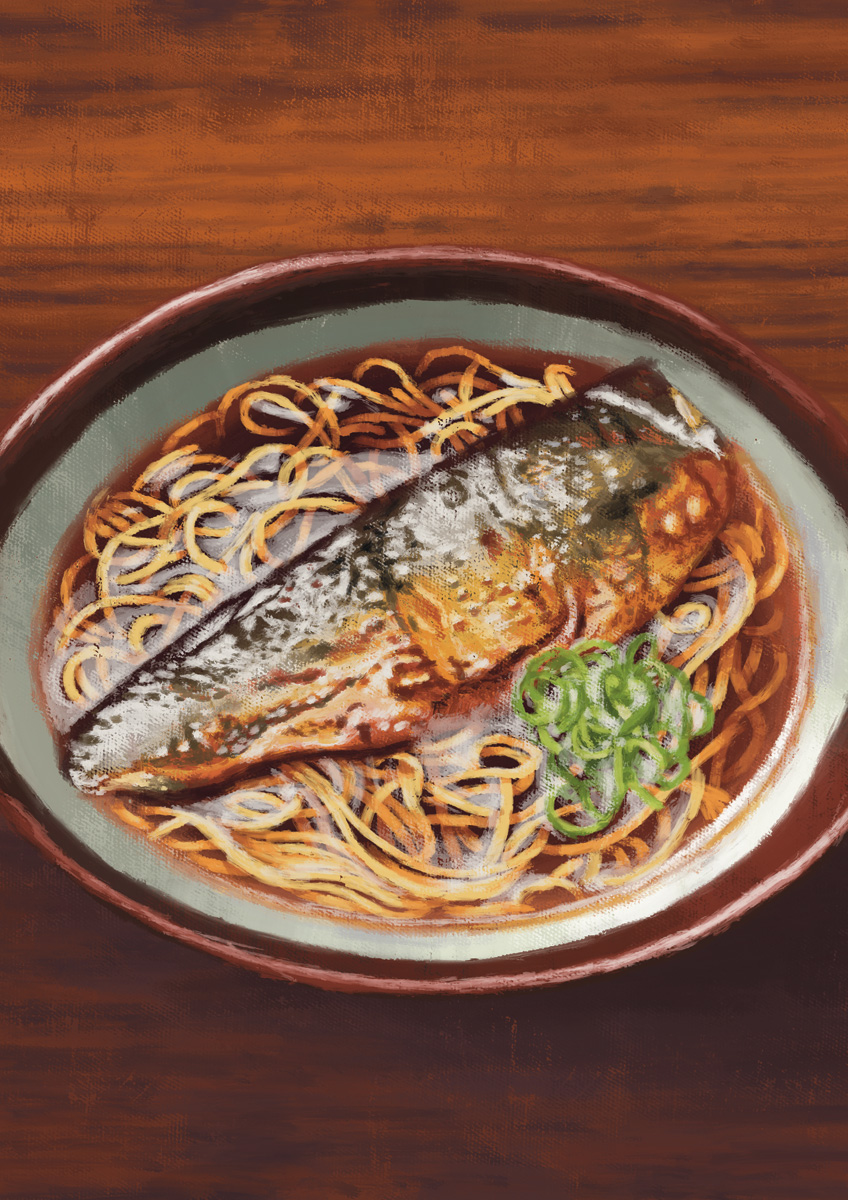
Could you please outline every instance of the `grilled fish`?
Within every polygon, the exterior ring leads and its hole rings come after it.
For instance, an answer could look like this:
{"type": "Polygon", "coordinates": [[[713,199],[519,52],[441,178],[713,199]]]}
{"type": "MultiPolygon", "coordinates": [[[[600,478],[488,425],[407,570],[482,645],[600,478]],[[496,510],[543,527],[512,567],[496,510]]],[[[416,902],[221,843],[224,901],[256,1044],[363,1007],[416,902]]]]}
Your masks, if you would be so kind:
{"type": "Polygon", "coordinates": [[[71,732],[66,766],[76,787],[96,793],[127,789],[169,791],[216,784],[257,763],[286,756],[335,750],[361,751],[409,740],[457,690],[479,682],[551,638],[560,642],[591,635],[617,641],[641,627],[675,596],[728,517],[733,487],[732,462],[718,433],[655,370],[640,364],[617,371],[508,439],[488,440],[464,457],[420,480],[376,514],[368,514],[287,570],[282,580],[259,588],[227,620],[152,663],[71,732]]]}

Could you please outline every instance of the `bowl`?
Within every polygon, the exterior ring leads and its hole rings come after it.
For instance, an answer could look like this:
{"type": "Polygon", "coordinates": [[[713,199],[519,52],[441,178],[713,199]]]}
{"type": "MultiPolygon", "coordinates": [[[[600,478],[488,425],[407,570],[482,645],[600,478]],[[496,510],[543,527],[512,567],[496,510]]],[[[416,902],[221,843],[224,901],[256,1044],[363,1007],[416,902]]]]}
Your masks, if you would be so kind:
{"type": "Polygon", "coordinates": [[[610,970],[681,948],[724,926],[802,873],[848,826],[846,684],[848,624],[839,614],[848,586],[848,429],[819,400],[718,323],[640,286],[560,261],[465,247],[419,247],[308,256],[254,267],[173,300],[87,354],[29,405],[0,444],[0,610],[6,635],[0,657],[0,804],[15,826],[92,893],[165,934],[267,975],[336,989],[417,992],[471,992],[550,984],[610,970]],[[50,731],[35,694],[32,660],[39,598],[55,566],[70,519],[84,508],[93,491],[146,443],[240,382],[288,363],[322,359],[372,346],[431,342],[438,338],[497,347],[502,357],[530,351],[622,362],[648,356],[698,408],[737,442],[771,483],[797,537],[805,567],[814,636],[806,671],[809,693],[794,739],[774,745],[744,804],[670,870],[616,903],[515,922],[389,928],[280,908],[165,856],[73,789],[59,770],[50,731]]]}

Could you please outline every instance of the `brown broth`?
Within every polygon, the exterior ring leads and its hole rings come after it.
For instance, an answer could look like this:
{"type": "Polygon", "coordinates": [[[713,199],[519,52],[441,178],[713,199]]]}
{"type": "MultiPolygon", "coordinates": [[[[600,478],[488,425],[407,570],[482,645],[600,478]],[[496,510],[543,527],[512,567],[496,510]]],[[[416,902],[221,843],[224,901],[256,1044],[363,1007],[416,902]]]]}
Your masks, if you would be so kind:
{"type": "MultiPolygon", "coordinates": [[[[788,655],[788,672],[774,695],[760,707],[754,734],[759,730],[761,754],[753,756],[747,768],[733,780],[732,793],[736,796],[757,772],[768,749],[790,717],[793,699],[797,693],[810,619],[805,594],[803,567],[797,543],[768,485],[740,451],[737,457],[740,484],[731,520],[751,520],[757,495],[782,524],[790,547],[790,566],[775,595],[759,603],[746,624],[758,626],[768,624],[778,603],[783,606],[783,622],[770,640],[772,649],[788,655]]],[[[364,351],[345,353],[284,367],[285,373],[305,381],[324,377],[349,378],[354,367],[368,357],[392,358],[411,372],[424,351],[445,344],[442,342],[374,346],[364,351]]],[[[495,729],[503,720],[509,703],[515,661],[506,669],[492,675],[481,685],[458,690],[434,723],[451,722],[473,712],[476,720],[487,719],[495,729]]],[[[591,385],[601,379],[610,368],[621,364],[593,361],[570,356],[550,356],[527,350],[500,351],[472,344],[473,348],[514,373],[539,378],[550,361],[571,366],[575,389],[591,385]]],[[[275,904],[301,908],[305,905],[268,886],[240,876],[238,883],[275,904]]],[[[66,538],[63,559],[56,577],[80,556],[82,517],[66,538]]],[[[152,448],[149,454],[110,482],[111,489],[124,490],[156,453],[152,448]]],[[[729,699],[717,715],[713,737],[719,736],[734,718],[739,702],[729,699]]],[[[564,902],[544,893],[533,902],[534,912],[544,912],[564,902]]],[[[756,639],[745,635],[744,627],[738,642],[743,663],[747,661],[756,639]]],[[[753,692],[762,684],[762,667],[751,676],[750,687],[753,692]]],[[[554,866],[563,860],[543,853],[538,865],[554,866]]],[[[704,826],[705,821],[699,815],[690,826],[687,838],[704,826]]],[[[227,455],[237,455],[242,448],[238,440],[227,444],[227,455]]],[[[734,757],[744,754],[744,737],[733,743],[734,757]]],[[[329,906],[314,910],[337,916],[329,906]]],[[[693,741],[691,754],[699,752],[699,742],[693,741]]],[[[357,921],[377,919],[356,915],[357,921]]],[[[408,747],[414,753],[417,745],[414,740],[408,747]]]]}

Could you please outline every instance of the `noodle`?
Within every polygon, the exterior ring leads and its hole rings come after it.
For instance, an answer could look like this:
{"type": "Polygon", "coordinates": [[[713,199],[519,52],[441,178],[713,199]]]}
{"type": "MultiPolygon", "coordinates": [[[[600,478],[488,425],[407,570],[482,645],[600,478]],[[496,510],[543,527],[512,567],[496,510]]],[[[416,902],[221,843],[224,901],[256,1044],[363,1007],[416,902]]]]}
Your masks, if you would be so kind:
{"type": "MultiPolygon", "coordinates": [[[[138,663],[145,657],[138,630],[113,612],[124,605],[180,605],[179,614],[156,643],[158,651],[220,598],[222,586],[232,589],[253,578],[258,567],[281,563],[271,543],[291,524],[299,529],[291,554],[300,552],[310,536],[312,514],[356,515],[370,499],[415,476],[420,455],[438,458],[450,447],[455,451],[484,435],[501,414],[523,404],[549,406],[571,395],[568,366],[548,366],[543,382],[521,378],[519,388],[504,382],[515,379],[482,356],[458,347],[425,355],[413,379],[401,366],[375,357],[359,364],[350,380],[321,379],[308,386],[286,375],[273,375],[230,389],[214,411],[188,421],[165,442],[162,455],[139,473],[130,489],[96,496],[84,519],[83,541],[87,553],[66,570],[59,587],[62,605],[57,632],[58,653],[94,629],[99,640],[131,654],[119,661],[138,663]],[[237,461],[205,451],[197,435],[211,426],[220,438],[236,416],[236,437],[275,438],[249,447],[237,461]],[[469,360],[463,371],[429,380],[420,378],[434,360],[455,354],[469,360]],[[339,421],[332,404],[341,395],[357,396],[366,407],[359,414],[339,421]],[[403,451],[407,460],[401,470],[396,462],[355,462],[369,451],[403,451]],[[376,370],[392,373],[399,385],[381,392],[361,382],[376,370]],[[74,600],[88,577],[96,588],[96,598],[78,608],[74,600]],[[273,496],[260,514],[246,497],[265,490],[273,496]],[[272,425],[253,416],[258,407],[266,417],[270,406],[280,423],[272,425]],[[185,566],[177,580],[169,573],[177,563],[185,566]],[[217,548],[202,544],[207,538],[218,542],[217,548]],[[362,476],[359,487],[350,472],[362,476]],[[103,614],[107,625],[94,623],[103,614]]],[[[118,681],[107,672],[94,677],[85,668],[86,658],[62,677],[66,700],[83,706],[100,698],[118,681]]]]}
{"type": "MultiPolygon", "coordinates": [[[[713,732],[699,742],[691,776],[672,792],[656,792],[659,809],[639,800],[592,840],[563,838],[550,827],[539,785],[544,753],[526,738],[467,727],[389,755],[287,762],[241,789],[191,806],[156,805],[124,794],[108,802],[121,821],[209,872],[246,880],[324,909],[395,920],[520,914],[620,887],[654,870],[672,855],[695,823],[717,820],[760,755],[768,724],[765,708],[789,674],[789,656],[779,641],[787,612],[784,593],[790,553],[775,512],[752,491],[742,497],[707,560],[692,571],[677,603],[654,622],[661,651],[687,643],[668,658],[721,715],[713,732]]],[[[412,374],[390,360],[370,357],[355,368],[350,379],[320,378],[307,385],[286,375],[273,375],[231,388],[214,410],[188,421],[164,442],[162,455],[138,475],[130,489],[99,495],[84,518],[85,551],[61,577],[57,646],[66,656],[60,676],[66,700],[84,707],[113,687],[110,663],[141,663],[217,602],[230,576],[249,581],[260,568],[280,562],[276,539],[288,530],[296,553],[310,543],[316,517],[343,519],[415,475],[417,459],[461,450],[489,432],[524,420],[524,407],[555,405],[572,395],[571,367],[548,365],[541,381],[511,374],[477,352],[454,346],[427,351],[412,374]],[[209,452],[203,439],[235,429],[247,448],[234,460],[209,452]]]]}
{"type": "MultiPolygon", "coordinates": [[[[695,820],[714,821],[733,798],[726,785],[736,783],[750,764],[743,753],[727,777],[728,754],[737,739],[748,743],[747,757],[758,757],[763,705],[777,691],[789,668],[785,651],[771,651],[768,639],[780,626],[773,616],[764,624],[738,627],[736,618],[712,635],[705,656],[703,644],[693,643],[684,669],[710,691],[717,710],[732,696],[737,706],[693,759],[694,772],[680,788],[676,816],[644,805],[593,841],[559,841],[546,827],[541,801],[521,802],[533,789],[542,756],[529,742],[502,734],[479,740],[462,731],[438,741],[417,743],[416,751],[347,767],[356,773],[358,784],[339,790],[326,775],[327,764],[287,764],[265,782],[275,789],[235,793],[231,807],[251,797],[270,809],[262,823],[237,822],[211,819],[187,810],[157,809],[160,816],[178,817],[175,826],[159,825],[156,835],[172,850],[185,854],[204,869],[238,875],[324,908],[398,920],[438,916],[491,918],[535,911],[541,902],[562,903],[635,881],[661,865],[677,850],[695,820]],[[279,785],[289,777],[305,787],[296,810],[277,808],[279,785]],[[175,842],[176,831],[195,830],[198,840],[175,842]],[[511,764],[492,765],[492,758],[513,754],[511,764]],[[337,882],[325,882],[329,871],[337,882]]],[[[701,591],[719,590],[743,579],[746,597],[774,567],[765,547],[753,566],[729,553],[699,569],[701,591]]],[[[123,819],[150,834],[157,824],[139,825],[139,816],[154,810],[117,799],[112,808],[123,819]]],[[[687,599],[665,617],[671,627],[679,626],[694,609],[687,599]]],[[[735,549],[752,538],[736,529],[727,538],[735,549]]]]}

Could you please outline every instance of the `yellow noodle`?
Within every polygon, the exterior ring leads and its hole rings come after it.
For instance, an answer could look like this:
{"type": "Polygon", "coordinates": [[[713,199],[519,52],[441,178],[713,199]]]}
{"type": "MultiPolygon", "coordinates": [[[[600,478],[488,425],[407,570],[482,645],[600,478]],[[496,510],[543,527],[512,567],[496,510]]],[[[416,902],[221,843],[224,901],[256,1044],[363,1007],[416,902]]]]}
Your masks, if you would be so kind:
{"type": "Polygon", "coordinates": [[[167,618],[161,614],[144,614],[136,619],[132,624],[128,632],[127,639],[131,647],[139,653],[143,651],[144,636],[153,628],[161,626],[167,622],[167,618]]]}
{"type": "MultiPolygon", "coordinates": [[[[423,744],[418,749],[434,761],[465,760],[464,768],[430,779],[420,757],[403,751],[377,761],[370,770],[374,783],[365,792],[365,805],[377,811],[383,835],[362,820],[359,833],[372,848],[357,842],[357,824],[349,810],[329,833],[294,834],[272,827],[250,842],[254,856],[276,862],[271,847],[287,845],[290,838],[311,839],[358,863],[362,870],[370,866],[386,886],[405,890],[405,904],[388,906],[383,896],[363,902],[363,891],[351,890],[346,879],[335,898],[343,908],[398,918],[444,910],[462,916],[531,911],[527,896],[562,894],[578,896],[587,885],[619,886],[662,864],[675,850],[696,815],[713,820],[731,799],[717,784],[708,784],[697,764],[707,761],[712,746],[721,746],[721,733],[710,741],[696,761],[696,775],[684,786],[690,797],[683,815],[672,824],[666,810],[657,817],[647,806],[604,836],[585,843],[551,843],[544,816],[533,805],[522,813],[514,809],[515,798],[534,783],[541,759],[539,752],[520,739],[495,735],[477,741],[469,750],[468,733],[462,731],[440,742],[423,744]],[[556,867],[542,879],[532,877],[508,900],[501,898],[520,878],[506,868],[510,854],[518,850],[511,866],[521,862],[524,870],[541,854],[565,855],[566,876],[556,867]],[[422,845],[423,824],[400,816],[422,814],[433,837],[440,836],[452,866],[432,863],[434,842],[422,845]],[[481,854],[498,865],[494,881],[490,870],[482,875],[483,886],[472,876],[481,854]],[[478,804],[470,799],[497,785],[500,800],[496,806],[478,804]],[[486,762],[488,756],[513,757],[513,765],[493,767],[486,762]],[[646,839],[632,832],[652,819],[656,831],[646,839]],[[408,871],[422,871],[433,884],[409,883],[408,871]],[[603,854],[609,854],[618,867],[610,877],[603,864],[603,854]],[[583,869],[579,884],[569,877],[581,865],[583,869]],[[487,844],[479,838],[480,829],[489,829],[487,844]],[[519,850],[536,831],[536,839],[523,851],[519,850]],[[443,889],[463,881],[454,893],[443,889]]],[[[762,665],[762,649],[750,645],[733,678],[742,691],[762,665]]],[[[782,669],[779,661],[771,678],[756,694],[746,693],[734,717],[761,704],[778,687],[782,669]]],[[[347,773],[340,798],[347,805],[356,791],[355,772],[347,773]]],[[[739,632],[718,647],[719,660],[735,655],[739,632]]],[[[695,669],[695,677],[702,686],[716,647],[712,656],[695,669]]],[[[751,537],[740,533],[734,550],[752,546],[751,537]]],[[[720,708],[722,682],[719,674],[713,702],[720,708]]],[[[303,861],[303,856],[286,851],[288,862],[303,861]]],[[[725,563],[713,577],[720,579],[727,569],[725,563]]],[[[314,788],[318,777],[307,775],[308,784],[314,788]]],[[[678,624],[686,613],[676,612],[678,624]]],[[[252,876],[262,882],[262,871],[252,876]]]]}
{"type": "Polygon", "coordinates": [[[699,811],[705,790],[705,777],[700,770],[694,769],[690,778],[690,797],[682,819],[672,828],[668,810],[664,809],[658,815],[657,824],[665,827],[661,836],[661,843],[645,862],[633,869],[622,874],[618,873],[612,876],[598,876],[600,882],[605,886],[617,886],[631,882],[665,862],[681,843],[688,827],[699,811]]]}
{"type": "MultiPolygon", "coordinates": [[[[320,905],[394,920],[440,912],[486,916],[533,911],[527,896],[577,896],[599,886],[620,885],[658,867],[675,849],[698,814],[713,820],[732,798],[719,783],[729,747],[747,730],[751,757],[766,727],[760,708],[776,691],[789,666],[785,653],[764,657],[765,639],[781,629],[783,604],[758,624],[747,622],[754,608],[777,590],[789,564],[789,548],[768,506],[754,498],[752,519],[734,518],[720,535],[725,554],[693,570],[685,591],[716,594],[716,609],[695,597],[659,618],[670,632],[696,634],[686,653],[675,659],[719,710],[730,691],[737,708],[696,755],[685,808],[672,823],[668,810],[640,809],[599,838],[566,842],[551,832],[539,795],[522,809],[516,803],[538,783],[543,754],[520,737],[473,738],[469,730],[365,763],[340,762],[338,786],[325,775],[320,763],[289,764],[285,775],[305,789],[295,800],[283,801],[269,787],[280,785],[273,775],[231,795],[221,817],[121,800],[113,810],[123,820],[215,873],[239,875],[320,905]],[[745,599],[730,620],[731,587],[745,586],[745,599]],[[558,863],[542,876],[528,873],[539,857],[558,863]],[[718,769],[709,781],[701,768],[711,762],[718,769]]],[[[508,373],[478,353],[455,345],[426,353],[412,375],[385,358],[361,362],[350,380],[326,378],[308,384],[277,374],[230,389],[215,411],[190,420],[163,443],[161,456],[139,475],[130,491],[99,495],[84,519],[84,554],[64,573],[59,598],[67,615],[59,647],[79,638],[85,643],[64,665],[63,684],[70,699],[82,704],[100,694],[84,671],[90,662],[104,679],[106,634],[90,624],[100,614],[111,618],[108,637],[138,656],[148,632],[159,627],[157,642],[216,599],[216,577],[231,569],[250,577],[256,560],[269,560],[268,539],[296,519],[295,553],[308,543],[315,512],[354,512],[405,473],[378,461],[377,452],[399,448],[416,457],[426,443],[438,455],[448,444],[458,449],[496,428],[523,421],[522,404],[549,406],[572,394],[571,367],[547,366],[542,382],[508,373]],[[277,440],[250,447],[235,462],[203,450],[200,430],[212,429],[219,438],[231,414],[246,435],[277,440]],[[344,391],[356,393],[370,410],[339,422],[332,401],[344,391]],[[74,591],[92,569],[98,589],[97,599],[74,612],[74,591]],[[270,492],[271,502],[240,519],[233,497],[270,492]],[[125,629],[115,624],[113,608],[135,604],[161,610],[140,615],[125,629]],[[278,409],[283,425],[263,424],[251,410],[260,401],[278,409]],[[192,565],[180,578],[156,580],[183,553],[192,565]],[[249,478],[259,463],[278,457],[275,479],[249,478]],[[198,537],[224,541],[218,558],[198,546],[198,537]],[[387,371],[395,381],[384,393],[367,385],[387,371]],[[434,364],[459,359],[457,369],[426,375],[434,364]],[[169,478],[168,502],[156,493],[159,474],[169,478]],[[350,451],[374,450],[374,461],[353,462],[350,451]],[[351,499],[321,493],[330,481],[351,499]],[[212,514],[228,516],[228,525],[201,523],[212,514]],[[170,599],[176,595],[196,598],[201,608],[170,599]],[[146,594],[121,592],[121,588],[149,586],[146,594]]]]}
{"type": "Polygon", "coordinates": [[[158,606],[187,608],[191,611],[198,612],[197,608],[191,609],[165,597],[157,597],[153,599],[145,595],[130,595],[123,596],[114,596],[90,603],[80,610],[64,629],[59,641],[60,648],[69,643],[78,628],[92,616],[105,609],[123,606],[136,606],[140,604],[154,604],[158,606]]]}

